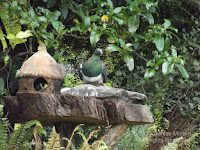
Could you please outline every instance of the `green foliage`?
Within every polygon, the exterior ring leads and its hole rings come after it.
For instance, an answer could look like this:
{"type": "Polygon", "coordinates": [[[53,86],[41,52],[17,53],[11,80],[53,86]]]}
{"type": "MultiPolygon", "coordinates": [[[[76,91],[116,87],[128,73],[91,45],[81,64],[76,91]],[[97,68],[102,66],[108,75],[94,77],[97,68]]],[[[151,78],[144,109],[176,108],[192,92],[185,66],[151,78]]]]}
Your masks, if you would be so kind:
{"type": "Polygon", "coordinates": [[[195,144],[199,144],[195,141],[195,138],[198,138],[200,134],[200,133],[196,133],[192,134],[188,139],[185,139],[181,141],[178,143],[179,147],[178,150],[180,150],[184,148],[186,150],[191,150],[192,148],[192,144],[197,145],[195,144]]]}
{"type": "Polygon", "coordinates": [[[144,148],[146,144],[146,141],[145,140],[146,134],[150,125],[139,125],[130,127],[129,128],[123,136],[123,137],[119,144],[118,145],[119,149],[128,150],[132,149],[137,150],[145,149],[144,148]]]}
{"type": "Polygon", "coordinates": [[[8,148],[7,137],[8,139],[7,131],[8,133],[9,122],[7,118],[3,118],[3,110],[2,112],[3,108],[2,110],[2,105],[0,105],[0,149],[3,149],[1,150],[5,149],[5,150],[8,148]]]}
{"type": "Polygon", "coordinates": [[[56,132],[55,127],[53,127],[49,137],[48,138],[48,142],[46,143],[43,141],[42,143],[40,137],[42,134],[46,136],[46,132],[43,128],[39,121],[35,120],[33,120],[23,124],[15,124],[15,127],[13,132],[10,136],[9,133],[9,123],[7,118],[2,118],[3,114],[2,110],[4,105],[0,105],[0,149],[5,150],[12,150],[10,149],[18,150],[20,149],[25,150],[29,150],[33,148],[33,145],[36,149],[36,147],[39,149],[45,148],[43,149],[54,150],[65,149],[67,150],[71,148],[76,149],[73,144],[72,141],[73,138],[76,133],[80,136],[82,140],[82,144],[80,145],[79,149],[83,150],[85,149],[89,150],[91,149],[102,150],[106,150],[110,148],[105,144],[104,140],[103,142],[104,137],[100,138],[100,139],[93,142],[94,143],[89,143],[89,141],[94,135],[95,137],[95,133],[99,132],[101,130],[97,130],[91,131],[91,132],[88,137],[85,136],[79,126],[83,126],[83,124],[77,126],[74,130],[69,140],[66,138],[60,139],[60,135],[56,132]],[[61,147],[60,142],[62,140],[67,140],[69,144],[65,147],[61,147]],[[34,134],[34,140],[30,141],[33,137],[34,134]]]}
{"type": "Polygon", "coordinates": [[[192,148],[191,149],[191,144],[194,142],[196,137],[198,137],[198,136],[200,133],[195,133],[191,135],[188,139],[184,139],[183,137],[180,137],[174,140],[172,141],[174,142],[169,143],[165,146],[162,147],[161,150],[183,150],[181,149],[187,150],[191,150],[192,148]]]}
{"type": "Polygon", "coordinates": [[[28,131],[32,126],[37,125],[41,126],[40,122],[36,120],[31,120],[33,121],[30,121],[24,124],[20,124],[17,129],[16,129],[12,135],[11,139],[9,141],[9,149],[19,149],[23,146],[23,142],[26,142],[24,141],[29,139],[27,137],[28,131]]]}
{"type": "Polygon", "coordinates": [[[72,87],[83,84],[84,82],[83,81],[79,79],[79,77],[69,74],[66,74],[65,76],[64,85],[67,87],[72,87]]]}
{"type": "Polygon", "coordinates": [[[183,138],[184,137],[180,137],[176,139],[172,142],[162,148],[161,150],[176,150],[178,147],[178,142],[182,140],[183,138]]]}
{"type": "Polygon", "coordinates": [[[9,43],[13,49],[18,44],[24,43],[26,40],[26,39],[15,37],[15,35],[21,31],[21,24],[20,26],[19,21],[18,14],[20,13],[20,9],[18,9],[18,5],[17,1],[13,1],[8,4],[3,1],[0,2],[1,7],[0,12],[0,16],[2,21],[5,26],[5,29],[7,33],[7,35],[4,35],[2,29],[0,29],[0,34],[1,42],[3,46],[3,50],[4,50],[8,47],[8,43],[6,43],[5,38],[9,39],[9,43]]]}
{"type": "MultiPolygon", "coordinates": [[[[96,47],[100,47],[106,50],[102,58],[105,61],[109,75],[109,85],[143,93],[147,95],[148,99],[147,103],[151,108],[157,130],[162,130],[168,119],[170,125],[168,129],[176,129],[177,126],[183,130],[189,126],[192,121],[196,119],[199,112],[200,95],[199,90],[200,65],[199,58],[200,37],[199,20],[199,2],[192,0],[168,0],[164,1],[144,0],[137,0],[133,1],[129,0],[98,0],[90,1],[86,0],[82,1],[64,0],[60,1],[54,0],[45,0],[42,2],[31,4],[20,1],[1,1],[0,16],[4,26],[0,30],[0,36],[3,49],[0,53],[0,95],[15,95],[17,91],[17,83],[15,78],[16,70],[20,68],[22,63],[36,50],[38,40],[44,41],[47,45],[48,52],[55,58],[57,62],[71,65],[76,69],[80,62],[87,59],[96,47]],[[18,33],[31,33],[27,35],[16,36],[18,33]],[[190,121],[181,124],[181,119],[190,121]]],[[[81,84],[76,72],[75,76],[66,76],[65,86],[70,87],[81,84]]],[[[190,129],[196,133],[198,127],[196,121],[190,129]]]]}
{"type": "Polygon", "coordinates": [[[75,134],[79,135],[82,141],[82,144],[80,146],[76,146],[77,147],[78,147],[77,149],[84,150],[93,150],[91,149],[100,150],[106,150],[110,148],[104,143],[103,138],[102,138],[93,142],[94,143],[89,143],[89,141],[94,135],[95,137],[95,133],[99,132],[99,130],[95,130],[90,132],[89,136],[87,138],[83,133],[83,132],[80,127],[84,125],[82,124],[80,124],[74,129],[70,138],[62,137],[64,138],[60,139],[60,135],[56,132],[55,127],[52,128],[52,131],[48,140],[48,142],[46,146],[45,147],[49,150],[54,150],[63,149],[68,150],[72,148],[72,149],[76,150],[75,145],[74,147],[72,140],[73,140],[75,134]],[[60,142],[62,140],[66,140],[68,142],[66,147],[61,147],[60,142]]]}
{"type": "Polygon", "coordinates": [[[0,107],[0,149],[5,150],[9,150],[13,149],[17,150],[20,149],[27,150],[25,149],[30,149],[30,147],[31,143],[27,141],[33,137],[28,135],[33,135],[33,131],[31,127],[36,126],[40,127],[41,129],[40,134],[41,133],[45,134],[45,131],[43,129],[41,124],[37,120],[33,120],[23,124],[18,124],[16,129],[15,127],[13,134],[9,135],[9,131],[10,125],[7,118],[3,118],[3,108],[1,104],[0,107]]]}
{"type": "Polygon", "coordinates": [[[60,137],[58,133],[56,131],[54,126],[52,129],[52,131],[48,140],[48,144],[46,146],[48,150],[53,150],[60,149],[61,145],[60,147],[60,137]]]}
{"type": "Polygon", "coordinates": [[[80,148],[82,150],[94,150],[92,149],[99,150],[108,150],[109,148],[106,144],[104,140],[104,137],[101,137],[101,138],[97,140],[92,143],[89,143],[89,140],[94,136],[96,135],[94,134],[100,132],[100,130],[95,130],[91,132],[90,133],[88,137],[87,137],[84,135],[82,130],[79,129],[81,128],[77,128],[77,134],[82,138],[83,142],[80,148]]]}

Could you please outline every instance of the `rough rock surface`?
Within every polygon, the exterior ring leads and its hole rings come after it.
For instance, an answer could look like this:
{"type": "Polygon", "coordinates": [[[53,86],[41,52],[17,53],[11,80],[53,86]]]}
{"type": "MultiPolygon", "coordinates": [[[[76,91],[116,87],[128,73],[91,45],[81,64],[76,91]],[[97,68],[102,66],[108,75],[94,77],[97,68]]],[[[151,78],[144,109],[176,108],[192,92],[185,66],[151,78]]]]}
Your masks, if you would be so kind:
{"type": "Polygon", "coordinates": [[[96,86],[89,84],[85,84],[70,88],[65,88],[61,89],[61,94],[69,94],[83,96],[94,97],[103,100],[113,100],[127,103],[138,104],[142,104],[146,101],[147,97],[143,94],[136,92],[128,91],[120,88],[116,88],[104,86],[96,86]]]}

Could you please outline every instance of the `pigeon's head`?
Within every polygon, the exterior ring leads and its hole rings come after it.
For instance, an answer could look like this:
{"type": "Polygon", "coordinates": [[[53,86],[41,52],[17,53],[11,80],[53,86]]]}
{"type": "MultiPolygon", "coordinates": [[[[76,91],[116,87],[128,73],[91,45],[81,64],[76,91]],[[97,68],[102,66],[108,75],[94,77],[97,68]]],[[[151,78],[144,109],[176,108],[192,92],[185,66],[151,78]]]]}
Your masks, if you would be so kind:
{"type": "Polygon", "coordinates": [[[102,49],[98,48],[97,48],[94,53],[94,54],[98,55],[102,55],[103,53],[102,49]]]}

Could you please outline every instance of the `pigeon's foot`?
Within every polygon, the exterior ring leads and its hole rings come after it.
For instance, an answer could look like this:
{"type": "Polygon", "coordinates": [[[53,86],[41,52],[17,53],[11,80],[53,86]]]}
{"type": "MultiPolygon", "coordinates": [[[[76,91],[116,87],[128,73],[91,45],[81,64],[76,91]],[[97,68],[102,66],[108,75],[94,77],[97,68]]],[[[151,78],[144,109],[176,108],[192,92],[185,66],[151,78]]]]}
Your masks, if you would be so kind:
{"type": "Polygon", "coordinates": [[[98,85],[103,86],[104,86],[104,84],[101,80],[100,82],[99,80],[98,85]]]}

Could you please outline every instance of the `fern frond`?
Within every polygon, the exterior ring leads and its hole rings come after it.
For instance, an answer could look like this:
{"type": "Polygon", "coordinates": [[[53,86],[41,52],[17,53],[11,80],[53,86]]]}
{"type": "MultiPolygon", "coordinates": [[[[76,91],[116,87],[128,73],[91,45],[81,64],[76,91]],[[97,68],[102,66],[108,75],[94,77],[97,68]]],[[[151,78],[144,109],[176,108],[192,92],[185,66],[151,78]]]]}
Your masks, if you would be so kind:
{"type": "Polygon", "coordinates": [[[20,124],[13,134],[10,140],[9,141],[9,149],[20,149],[20,146],[21,148],[23,141],[24,143],[24,139],[27,139],[25,135],[26,135],[27,130],[33,126],[33,125],[40,124],[39,121],[35,120],[32,120],[24,124],[20,124]]]}
{"type": "Polygon", "coordinates": [[[3,114],[2,108],[0,111],[0,149],[4,150],[8,148],[7,147],[8,143],[7,145],[8,136],[7,132],[8,132],[9,123],[7,118],[2,118],[3,114]]]}
{"type": "Polygon", "coordinates": [[[197,136],[200,135],[200,133],[193,133],[195,134],[191,134],[193,135],[188,138],[189,139],[184,140],[183,145],[183,146],[182,149],[184,146],[185,150],[190,150],[190,147],[194,141],[197,136]]]}
{"type": "Polygon", "coordinates": [[[41,143],[42,143],[41,139],[40,138],[39,132],[40,126],[36,125],[34,128],[34,132],[33,133],[35,140],[35,150],[40,150],[42,145],[41,143]]]}
{"type": "Polygon", "coordinates": [[[52,131],[50,135],[50,139],[49,137],[47,146],[48,150],[56,150],[60,149],[60,136],[56,131],[54,126],[52,129],[52,131]]]}
{"type": "MultiPolygon", "coordinates": [[[[100,131],[98,128],[97,130],[95,130],[91,132],[90,133],[87,139],[85,140],[83,145],[81,149],[82,150],[90,149],[90,147],[89,143],[88,143],[90,139],[91,139],[94,134],[100,131]]],[[[83,136],[82,135],[82,137],[83,137],[83,136]]]]}
{"type": "Polygon", "coordinates": [[[183,141],[183,137],[180,137],[176,139],[175,138],[173,142],[169,143],[167,143],[169,144],[161,148],[161,150],[176,150],[178,148],[178,144],[182,139],[183,141]]]}
{"type": "Polygon", "coordinates": [[[95,149],[102,150],[108,150],[109,148],[107,144],[106,144],[104,140],[105,138],[105,136],[102,137],[102,138],[92,143],[91,148],[97,150],[95,149]]]}
{"type": "Polygon", "coordinates": [[[70,138],[67,146],[66,149],[67,150],[71,147],[72,143],[72,139],[75,133],[79,128],[79,127],[84,125],[85,124],[81,124],[79,125],[74,129],[70,138]]]}
{"type": "MultiPolygon", "coordinates": [[[[5,26],[5,28],[7,35],[10,34],[11,34],[15,35],[21,31],[21,26],[19,22],[19,18],[18,17],[13,15],[12,17],[13,17],[12,19],[8,19],[7,17],[9,14],[9,13],[4,6],[5,5],[1,5],[2,9],[0,9],[0,12],[5,14],[7,14],[1,17],[2,21],[5,26]]],[[[14,48],[18,43],[22,43],[21,40],[22,39],[9,39],[9,42],[13,49],[14,49],[14,48]]],[[[2,43],[3,41],[4,43],[1,44],[4,44],[4,48],[8,47],[6,46],[8,45],[4,42],[4,38],[3,40],[2,38],[2,43]]]]}
{"type": "MultiPolygon", "coordinates": [[[[69,144],[70,140],[68,138],[64,137],[63,136],[62,140],[66,140],[69,144]]],[[[75,147],[72,142],[70,147],[75,150],[77,149],[75,147]]],[[[67,148],[62,147],[60,148],[65,150],[67,148]]]]}

